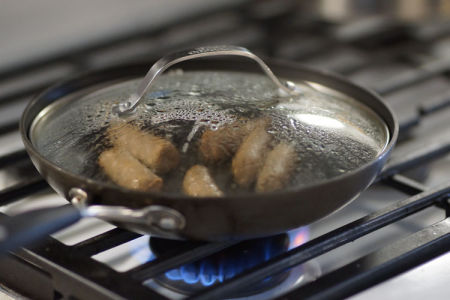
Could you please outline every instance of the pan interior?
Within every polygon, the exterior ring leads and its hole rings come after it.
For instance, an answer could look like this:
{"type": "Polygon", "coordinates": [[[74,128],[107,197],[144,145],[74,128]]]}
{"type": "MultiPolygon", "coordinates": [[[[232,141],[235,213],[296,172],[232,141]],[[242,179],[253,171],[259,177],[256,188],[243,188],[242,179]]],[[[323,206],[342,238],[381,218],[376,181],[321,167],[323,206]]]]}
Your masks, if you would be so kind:
{"type": "MultiPolygon", "coordinates": [[[[160,174],[138,158],[139,162],[162,179],[161,191],[170,194],[183,194],[183,180],[186,173],[193,165],[204,165],[219,189],[226,195],[274,191],[264,187],[259,189],[261,172],[270,172],[266,177],[267,186],[275,185],[277,189],[296,189],[336,177],[373,160],[384,150],[389,140],[388,128],[382,119],[371,109],[355,99],[317,83],[296,83],[300,91],[298,96],[284,95],[263,75],[234,72],[193,71],[186,72],[180,70],[160,76],[132,115],[120,116],[113,112],[113,106],[127,98],[136,90],[139,80],[131,80],[115,84],[80,97],[57,101],[47,107],[36,117],[30,130],[30,138],[37,151],[45,158],[68,172],[104,183],[120,184],[99,163],[99,155],[116,147],[110,135],[110,129],[117,125],[131,126],[144,135],[148,134],[169,142],[177,149],[180,158],[175,167],[160,174]],[[234,140],[227,137],[215,139],[229,152],[226,157],[218,161],[207,160],[202,152],[202,139],[208,131],[213,135],[233,126],[239,129],[247,126],[234,146],[234,140]],[[258,145],[263,137],[256,136],[253,142],[245,142],[257,126],[248,126],[252,122],[261,124],[269,138],[262,151],[258,145]],[[239,168],[255,173],[249,184],[241,185],[237,181],[234,171],[239,168]],[[237,161],[238,152],[251,154],[259,159],[237,161]],[[277,155],[275,149],[282,144],[286,146],[277,155]]],[[[124,164],[121,169],[132,168],[124,164]]]]}

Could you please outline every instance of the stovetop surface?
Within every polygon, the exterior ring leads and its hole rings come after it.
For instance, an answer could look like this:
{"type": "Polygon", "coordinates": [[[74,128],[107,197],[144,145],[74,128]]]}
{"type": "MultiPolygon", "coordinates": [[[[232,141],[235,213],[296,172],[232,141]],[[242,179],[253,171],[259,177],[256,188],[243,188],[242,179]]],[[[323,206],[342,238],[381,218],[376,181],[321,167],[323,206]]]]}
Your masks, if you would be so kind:
{"type": "MultiPolygon", "coordinates": [[[[186,297],[179,286],[170,288],[160,278],[172,279],[183,274],[192,282],[220,280],[219,285],[194,291],[192,296],[197,299],[214,299],[228,297],[254,299],[298,299],[302,297],[315,297],[321,299],[348,297],[359,299],[407,297],[413,299],[433,296],[444,297],[448,289],[442,278],[449,278],[448,270],[441,267],[448,264],[450,246],[447,196],[450,191],[450,94],[449,86],[450,56],[450,22],[437,18],[425,21],[398,20],[382,14],[341,20],[330,20],[316,14],[307,14],[304,7],[293,1],[280,1],[275,7],[272,0],[260,4],[253,2],[206,13],[202,11],[192,17],[180,16],[177,22],[161,22],[160,28],[150,21],[134,23],[118,34],[106,34],[103,40],[94,38],[66,47],[60,47],[31,56],[25,53],[23,63],[11,61],[0,67],[0,211],[10,216],[33,208],[66,204],[65,200],[52,192],[34,169],[23,148],[18,131],[18,120],[25,105],[34,94],[61,78],[77,72],[96,69],[120,63],[155,59],[170,50],[205,44],[240,44],[263,56],[292,60],[321,69],[331,70],[378,92],[393,109],[400,122],[400,140],[378,181],[349,205],[332,215],[303,228],[288,233],[288,251],[276,251],[252,265],[244,272],[230,280],[216,269],[207,276],[194,275],[211,263],[211,255],[223,253],[231,247],[241,247],[230,260],[235,261],[253,251],[233,242],[223,244],[187,243],[175,245],[158,257],[150,246],[150,237],[135,234],[96,219],[86,219],[54,235],[39,245],[18,251],[0,261],[0,278],[1,286],[31,298],[134,298],[177,299],[186,297]],[[241,293],[270,275],[275,279],[277,274],[286,274],[273,288],[241,293]],[[22,276],[30,279],[30,283],[23,281],[22,276]]],[[[55,43],[48,34],[48,43],[55,43]]],[[[264,245],[273,243],[269,238],[264,245]]]]}

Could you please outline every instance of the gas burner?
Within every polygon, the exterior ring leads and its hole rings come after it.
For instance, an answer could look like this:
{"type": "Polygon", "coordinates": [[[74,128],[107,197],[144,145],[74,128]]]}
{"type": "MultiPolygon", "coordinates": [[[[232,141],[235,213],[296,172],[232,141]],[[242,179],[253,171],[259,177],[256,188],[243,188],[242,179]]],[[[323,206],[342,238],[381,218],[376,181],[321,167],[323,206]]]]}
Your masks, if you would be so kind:
{"type": "MultiPolygon", "coordinates": [[[[190,295],[200,291],[206,287],[211,286],[233,277],[261,263],[286,251],[289,246],[289,238],[287,234],[282,234],[276,236],[246,241],[230,248],[195,262],[173,269],[158,277],[156,281],[166,287],[182,294],[190,295]]],[[[259,293],[277,285],[287,277],[288,272],[283,273],[266,279],[259,284],[253,286],[248,290],[236,292],[235,297],[241,297],[259,293]]],[[[163,253],[164,249],[169,249],[177,243],[184,243],[177,241],[171,241],[155,238],[150,238],[150,244],[151,248],[156,255],[163,253]]]]}
{"type": "MultiPolygon", "coordinates": [[[[173,269],[155,278],[154,283],[159,285],[175,293],[185,295],[192,295],[202,290],[206,287],[212,286],[222,282],[285,252],[294,247],[306,241],[308,237],[308,231],[305,227],[293,232],[281,234],[274,236],[245,241],[218,253],[214,254],[195,262],[187,264],[175,269],[173,269]]],[[[229,297],[237,298],[260,294],[273,288],[283,283],[289,277],[291,277],[293,270],[287,270],[285,272],[269,277],[257,284],[250,287],[245,290],[237,291],[229,297]]],[[[187,242],[170,240],[152,237],[149,242],[152,251],[157,257],[163,255],[164,251],[178,247],[187,242]]],[[[298,270],[294,271],[296,279],[303,278],[305,270],[310,273],[311,268],[301,268],[301,271],[298,270]]],[[[313,273],[320,272],[316,266],[313,273]]]]}

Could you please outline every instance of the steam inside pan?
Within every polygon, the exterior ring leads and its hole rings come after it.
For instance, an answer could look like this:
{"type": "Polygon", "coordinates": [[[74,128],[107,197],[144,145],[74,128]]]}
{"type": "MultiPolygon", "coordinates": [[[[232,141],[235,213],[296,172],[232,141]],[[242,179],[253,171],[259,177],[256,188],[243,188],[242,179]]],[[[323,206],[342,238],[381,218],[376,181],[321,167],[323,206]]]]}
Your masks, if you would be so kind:
{"type": "Polygon", "coordinates": [[[301,93],[295,96],[282,94],[265,75],[232,72],[219,72],[205,71],[179,72],[163,74],[144,98],[134,113],[122,116],[113,113],[112,107],[127,98],[135,91],[139,80],[133,80],[112,85],[79,98],[57,101],[36,118],[30,133],[32,141],[40,154],[66,171],[102,182],[142,191],[159,191],[170,194],[185,194],[196,197],[233,195],[241,193],[262,193],[298,188],[339,176],[372,160],[385,148],[389,139],[387,126],[371,109],[354,99],[315,83],[296,83],[301,93]]]}

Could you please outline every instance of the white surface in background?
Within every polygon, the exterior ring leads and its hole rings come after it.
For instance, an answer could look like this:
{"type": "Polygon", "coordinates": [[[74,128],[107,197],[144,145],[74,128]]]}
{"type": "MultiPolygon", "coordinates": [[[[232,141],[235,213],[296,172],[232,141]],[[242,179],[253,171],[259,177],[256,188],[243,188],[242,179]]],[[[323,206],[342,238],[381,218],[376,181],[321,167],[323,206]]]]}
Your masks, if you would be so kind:
{"type": "Polygon", "coordinates": [[[407,300],[439,299],[449,299],[450,287],[449,288],[450,278],[450,252],[411,270],[403,274],[373,287],[350,298],[352,300],[379,300],[381,295],[384,300],[409,299],[407,300]]]}
{"type": "Polygon", "coordinates": [[[73,225],[56,233],[51,235],[53,237],[63,243],[70,246],[96,236],[113,229],[117,227],[105,221],[95,218],[84,218],[79,221],[73,225]]]}
{"type": "Polygon", "coordinates": [[[14,131],[6,134],[2,134],[0,137],[0,156],[8,154],[15,151],[23,149],[24,147],[19,131],[14,131]]]}
{"type": "Polygon", "coordinates": [[[35,209],[47,208],[52,207],[60,206],[68,203],[66,200],[57,194],[52,192],[45,192],[41,193],[37,193],[29,197],[24,198],[18,201],[15,201],[7,205],[0,207],[0,211],[8,215],[12,216],[17,215],[21,213],[35,209]]]}
{"type": "Polygon", "coordinates": [[[86,44],[91,43],[144,28],[158,27],[174,20],[225,5],[230,5],[243,0],[221,0],[217,1],[197,0],[154,0],[150,1],[92,0],[65,1],[49,0],[20,0],[1,0],[0,5],[0,39],[2,43],[0,47],[0,69],[31,59],[48,55],[66,49],[81,47],[86,44]]]}
{"type": "Polygon", "coordinates": [[[125,272],[145,263],[155,258],[153,253],[150,248],[149,243],[150,235],[145,235],[125,243],[92,256],[92,258],[96,260],[104,263],[110,266],[114,269],[119,272],[125,272]]]}
{"type": "Polygon", "coordinates": [[[0,300],[8,300],[23,299],[27,299],[18,295],[12,291],[2,286],[0,286],[0,300]]]}

